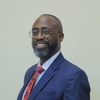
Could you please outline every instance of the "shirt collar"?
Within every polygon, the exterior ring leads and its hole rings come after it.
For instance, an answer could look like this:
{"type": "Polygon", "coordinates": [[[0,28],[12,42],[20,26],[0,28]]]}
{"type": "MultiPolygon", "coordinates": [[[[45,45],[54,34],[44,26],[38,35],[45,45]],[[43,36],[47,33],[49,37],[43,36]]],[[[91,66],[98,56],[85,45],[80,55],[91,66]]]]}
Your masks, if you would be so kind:
{"type": "MultiPolygon", "coordinates": [[[[47,70],[49,67],[57,57],[60,53],[60,51],[59,51],[55,54],[42,65],[42,68],[45,70],[47,70]]],[[[39,67],[40,63],[40,61],[38,64],[39,67]]]]}

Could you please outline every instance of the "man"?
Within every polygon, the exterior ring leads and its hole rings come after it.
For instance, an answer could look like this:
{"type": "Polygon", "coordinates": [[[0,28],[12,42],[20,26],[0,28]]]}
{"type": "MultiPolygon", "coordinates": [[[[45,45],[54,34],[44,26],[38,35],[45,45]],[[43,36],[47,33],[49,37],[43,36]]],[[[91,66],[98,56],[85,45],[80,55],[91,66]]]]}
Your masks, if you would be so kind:
{"type": "Polygon", "coordinates": [[[78,67],[66,60],[63,56],[60,50],[61,48],[61,43],[64,37],[62,25],[59,19],[56,17],[52,15],[48,14],[43,14],[36,20],[32,27],[32,31],[30,31],[30,34],[32,38],[32,45],[35,55],[39,57],[40,59],[39,63],[35,65],[34,65],[28,69],[25,75],[24,84],[18,96],[17,100],[90,100],[90,88],[89,84],[88,79],[84,71],[78,67]],[[31,85],[31,89],[29,89],[30,84],[31,84],[30,82],[35,72],[36,67],[41,65],[44,71],[41,73],[39,73],[34,84],[35,85],[31,85]]]}

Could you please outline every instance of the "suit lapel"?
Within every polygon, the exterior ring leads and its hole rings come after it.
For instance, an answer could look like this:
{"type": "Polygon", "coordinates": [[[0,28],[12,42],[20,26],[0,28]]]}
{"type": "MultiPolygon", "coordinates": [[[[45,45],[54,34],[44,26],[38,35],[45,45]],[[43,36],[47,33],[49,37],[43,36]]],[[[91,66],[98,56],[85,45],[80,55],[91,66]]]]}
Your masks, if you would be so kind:
{"type": "Polygon", "coordinates": [[[62,54],[60,54],[51,65],[44,74],[41,78],[37,84],[34,88],[29,98],[29,100],[34,100],[35,98],[38,94],[40,90],[44,88],[47,83],[48,85],[48,82],[52,79],[55,74],[55,70],[58,70],[59,68],[59,66],[61,62],[63,59],[63,58],[62,54]]]}
{"type": "Polygon", "coordinates": [[[51,80],[54,75],[54,72],[52,70],[48,70],[39,81],[35,87],[34,87],[32,92],[29,98],[29,100],[34,100],[34,99],[40,90],[44,87],[45,87],[45,86],[50,80],[50,78],[51,80]]]}

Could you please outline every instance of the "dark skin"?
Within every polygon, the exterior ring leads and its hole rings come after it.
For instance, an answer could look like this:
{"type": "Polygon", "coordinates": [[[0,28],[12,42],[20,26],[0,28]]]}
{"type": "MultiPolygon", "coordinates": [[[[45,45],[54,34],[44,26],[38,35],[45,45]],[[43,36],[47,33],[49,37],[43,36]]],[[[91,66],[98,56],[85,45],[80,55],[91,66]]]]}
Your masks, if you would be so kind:
{"type": "MultiPolygon", "coordinates": [[[[52,56],[59,51],[61,47],[61,43],[64,37],[64,34],[60,32],[59,34],[58,30],[59,32],[59,24],[57,20],[51,16],[50,16],[43,15],[39,17],[35,22],[32,27],[33,28],[31,29],[36,28],[40,30],[43,28],[47,28],[51,29],[52,33],[48,36],[50,37],[44,37],[41,33],[40,31],[39,34],[35,37],[32,38],[32,43],[39,42],[37,41],[41,41],[44,42],[42,41],[50,43],[51,46],[55,41],[56,39],[57,41],[57,47],[51,52],[46,56],[45,57],[41,57],[40,60],[41,65],[46,61],[52,56]]],[[[39,49],[45,48],[48,46],[45,44],[40,45],[40,44],[35,47],[39,49]]]]}

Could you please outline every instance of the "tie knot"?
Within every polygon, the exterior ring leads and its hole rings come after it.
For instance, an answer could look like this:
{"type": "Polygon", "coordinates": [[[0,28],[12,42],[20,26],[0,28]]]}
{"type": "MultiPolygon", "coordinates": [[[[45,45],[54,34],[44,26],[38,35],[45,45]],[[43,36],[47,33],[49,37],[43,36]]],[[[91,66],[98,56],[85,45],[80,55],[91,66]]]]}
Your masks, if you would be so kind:
{"type": "Polygon", "coordinates": [[[36,72],[41,73],[45,70],[40,66],[39,65],[36,69],[36,72]]]}

